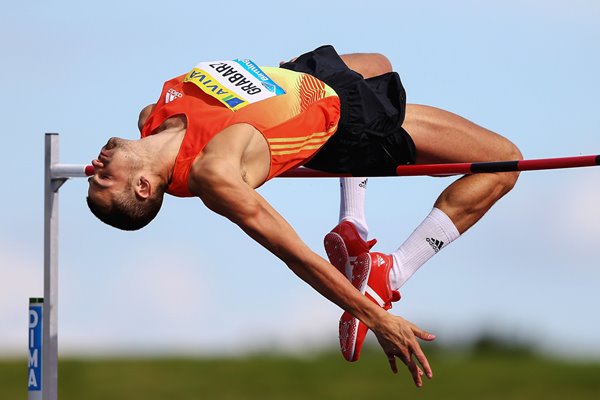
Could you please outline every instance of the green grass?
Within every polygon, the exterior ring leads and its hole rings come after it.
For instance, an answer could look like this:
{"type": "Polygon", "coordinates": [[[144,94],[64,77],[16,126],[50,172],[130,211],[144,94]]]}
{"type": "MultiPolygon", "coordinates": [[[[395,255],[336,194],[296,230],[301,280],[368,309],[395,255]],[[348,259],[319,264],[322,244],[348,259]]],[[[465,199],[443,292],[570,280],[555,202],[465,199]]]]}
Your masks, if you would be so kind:
{"type": "MultiPolygon", "coordinates": [[[[472,353],[457,353],[433,349],[428,352],[435,376],[420,389],[415,388],[408,373],[403,369],[395,377],[389,370],[386,358],[377,350],[364,350],[360,362],[346,363],[338,353],[327,353],[305,358],[259,355],[235,359],[168,359],[106,360],[68,359],[60,361],[59,380],[59,400],[180,399],[312,399],[462,399],[545,399],[600,399],[600,363],[570,363],[547,359],[518,350],[500,350],[491,348],[472,353]]],[[[26,360],[14,361],[0,361],[0,399],[26,399],[26,360]]]]}

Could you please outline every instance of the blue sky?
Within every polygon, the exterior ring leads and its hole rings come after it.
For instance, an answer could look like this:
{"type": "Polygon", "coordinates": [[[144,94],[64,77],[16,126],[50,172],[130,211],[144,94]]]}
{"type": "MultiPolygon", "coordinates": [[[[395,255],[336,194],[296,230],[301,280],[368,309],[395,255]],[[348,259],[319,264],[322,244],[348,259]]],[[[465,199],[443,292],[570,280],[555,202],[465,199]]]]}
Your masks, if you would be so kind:
{"type": "MultiPolygon", "coordinates": [[[[42,295],[43,181],[43,132],[60,132],[61,162],[89,163],[109,136],[136,137],[137,112],[145,105],[155,101],[165,80],[190,69],[197,61],[248,57],[263,65],[272,65],[325,43],[333,44],[340,52],[381,52],[388,56],[401,76],[411,102],[436,106],[455,112],[506,136],[519,145],[527,159],[600,153],[599,75],[600,4],[593,1],[507,1],[494,3],[462,0],[450,2],[307,1],[301,3],[265,2],[113,2],[13,2],[4,6],[0,19],[3,134],[2,169],[9,171],[0,190],[0,354],[25,354],[28,298],[42,295]]],[[[206,210],[198,199],[167,199],[159,217],[146,229],[132,234],[117,231],[98,223],[85,207],[86,181],[72,180],[61,189],[59,346],[64,353],[178,352],[186,354],[227,353],[269,348],[298,352],[336,343],[339,310],[297,278],[278,260],[244,235],[236,226],[206,210]]],[[[523,173],[517,188],[459,240],[437,255],[403,288],[403,298],[392,311],[437,334],[441,343],[465,342],[483,330],[531,341],[536,347],[555,354],[600,357],[600,321],[596,311],[599,302],[600,266],[597,240],[600,233],[600,168],[523,173]]],[[[437,195],[452,178],[372,178],[369,186],[367,213],[371,233],[379,239],[379,251],[393,251],[429,211],[437,195]]],[[[275,179],[259,191],[285,216],[310,246],[322,254],[321,237],[338,221],[338,185],[335,179],[275,179]]]]}

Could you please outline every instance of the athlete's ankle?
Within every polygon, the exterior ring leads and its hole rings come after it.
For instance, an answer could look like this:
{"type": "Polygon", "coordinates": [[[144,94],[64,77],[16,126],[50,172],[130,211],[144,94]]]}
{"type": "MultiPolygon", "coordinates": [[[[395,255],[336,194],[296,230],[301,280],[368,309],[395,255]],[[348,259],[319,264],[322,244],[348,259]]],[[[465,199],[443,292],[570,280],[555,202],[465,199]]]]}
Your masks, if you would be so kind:
{"type": "Polygon", "coordinates": [[[352,223],[355,227],[357,231],[361,238],[365,241],[367,241],[368,237],[368,227],[366,223],[366,221],[357,219],[350,216],[347,216],[341,219],[340,219],[339,223],[346,221],[352,223]]]}
{"type": "Polygon", "coordinates": [[[392,255],[394,261],[390,278],[391,287],[396,290],[400,288],[422,265],[441,250],[460,236],[459,232],[449,217],[442,211],[434,207],[431,212],[407,239],[392,255]]]}

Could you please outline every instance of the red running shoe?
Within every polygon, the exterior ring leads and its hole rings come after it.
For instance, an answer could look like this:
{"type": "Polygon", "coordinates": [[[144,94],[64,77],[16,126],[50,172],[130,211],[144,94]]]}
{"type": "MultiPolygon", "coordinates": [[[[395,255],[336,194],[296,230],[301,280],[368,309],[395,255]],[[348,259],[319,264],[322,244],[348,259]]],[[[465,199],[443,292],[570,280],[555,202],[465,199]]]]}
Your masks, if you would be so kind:
{"type": "Polygon", "coordinates": [[[330,232],[324,237],[324,246],[330,263],[336,267],[340,272],[346,276],[348,280],[352,280],[352,267],[355,259],[360,255],[367,252],[376,244],[377,240],[364,241],[360,236],[354,224],[349,221],[342,221],[330,232]]]}
{"type": "MultiPolygon", "coordinates": [[[[373,252],[375,253],[364,253],[357,257],[355,262],[351,281],[354,287],[372,301],[387,311],[392,308],[392,302],[400,301],[400,292],[391,290],[389,280],[389,274],[393,264],[393,258],[389,255],[373,252]]],[[[340,347],[343,355],[346,360],[351,362],[359,360],[360,352],[368,330],[367,326],[348,312],[344,312],[339,321],[339,333],[340,347]]]]}

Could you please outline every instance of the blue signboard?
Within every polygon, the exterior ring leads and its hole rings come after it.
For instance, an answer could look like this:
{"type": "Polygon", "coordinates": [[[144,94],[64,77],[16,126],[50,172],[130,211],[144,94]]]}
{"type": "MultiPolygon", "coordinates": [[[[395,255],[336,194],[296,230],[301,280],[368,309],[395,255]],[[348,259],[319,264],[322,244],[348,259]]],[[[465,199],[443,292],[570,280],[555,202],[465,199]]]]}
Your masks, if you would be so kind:
{"type": "Polygon", "coordinates": [[[42,299],[30,299],[29,310],[29,330],[28,353],[28,390],[32,395],[35,392],[41,393],[42,387],[42,329],[43,301],[42,299]]]}

